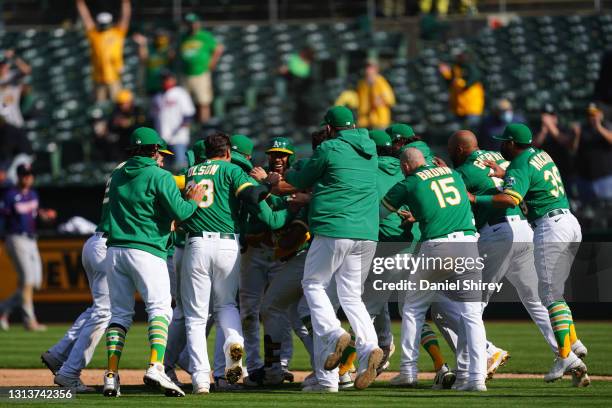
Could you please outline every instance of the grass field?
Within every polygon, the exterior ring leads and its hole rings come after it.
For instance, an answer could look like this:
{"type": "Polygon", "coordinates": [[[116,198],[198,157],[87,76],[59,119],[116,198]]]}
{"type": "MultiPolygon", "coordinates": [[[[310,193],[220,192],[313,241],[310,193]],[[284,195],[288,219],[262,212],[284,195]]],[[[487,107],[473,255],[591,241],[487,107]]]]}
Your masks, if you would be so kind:
{"type": "MultiPolygon", "coordinates": [[[[156,405],[200,405],[257,407],[262,406],[311,406],[325,404],[336,406],[396,406],[410,404],[419,404],[419,408],[428,406],[443,407],[465,404],[471,407],[550,406],[612,406],[612,381],[594,381],[592,386],[586,389],[571,388],[568,379],[552,384],[546,384],[540,379],[495,379],[488,383],[489,391],[485,394],[469,394],[452,391],[434,392],[429,389],[432,381],[423,381],[417,389],[396,389],[383,382],[376,383],[364,392],[350,391],[332,395],[305,395],[299,392],[299,385],[286,385],[279,389],[248,391],[237,393],[214,393],[205,397],[189,395],[181,400],[167,399],[139,386],[122,387],[121,406],[141,406],[153,401],[156,405]]],[[[545,373],[552,363],[552,355],[534,324],[524,322],[488,322],[487,327],[488,338],[497,345],[511,351],[512,358],[501,372],[508,373],[545,373]]],[[[16,326],[9,332],[0,332],[0,343],[4,352],[0,362],[0,368],[42,368],[39,355],[61,337],[67,325],[53,325],[46,333],[28,333],[16,326]]],[[[590,350],[586,361],[591,375],[612,375],[612,324],[608,322],[578,322],[577,330],[580,337],[590,350]]],[[[146,326],[140,324],[134,326],[129,332],[120,367],[144,369],[147,362],[146,326]]],[[[299,340],[294,339],[294,358],[291,365],[292,370],[310,370],[307,356],[299,340]]],[[[117,404],[98,395],[79,395],[76,405],[82,406],[117,404]]],[[[105,363],[104,349],[100,344],[91,364],[91,368],[103,368],[105,363]]],[[[432,366],[428,356],[423,351],[420,362],[420,370],[431,371],[432,366]]],[[[390,370],[399,370],[399,351],[392,358],[390,370]]],[[[399,323],[393,326],[396,345],[399,349],[399,323]]],[[[441,341],[443,353],[450,362],[452,356],[445,344],[441,341]]]]}

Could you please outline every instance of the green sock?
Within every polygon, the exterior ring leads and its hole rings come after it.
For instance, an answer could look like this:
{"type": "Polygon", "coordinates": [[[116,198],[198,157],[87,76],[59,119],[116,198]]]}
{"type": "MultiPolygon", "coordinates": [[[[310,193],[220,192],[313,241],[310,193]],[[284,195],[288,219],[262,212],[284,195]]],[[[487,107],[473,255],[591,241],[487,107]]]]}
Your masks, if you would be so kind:
{"type": "Polygon", "coordinates": [[[168,326],[169,324],[166,318],[162,316],[156,316],[149,322],[148,333],[148,337],[151,349],[150,356],[150,364],[163,364],[166,349],[168,332],[168,326]]]}

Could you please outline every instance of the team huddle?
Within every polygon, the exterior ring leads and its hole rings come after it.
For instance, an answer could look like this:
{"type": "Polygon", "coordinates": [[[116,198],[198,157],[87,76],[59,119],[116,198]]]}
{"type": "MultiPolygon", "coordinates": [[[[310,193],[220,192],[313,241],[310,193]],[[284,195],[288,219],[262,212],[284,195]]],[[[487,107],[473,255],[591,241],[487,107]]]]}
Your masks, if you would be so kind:
{"type": "MultiPolygon", "coordinates": [[[[409,254],[432,257],[484,259],[484,263],[461,268],[424,268],[410,278],[498,283],[507,277],[556,358],[544,381],[551,382],[571,373],[574,387],[590,384],[584,359],[588,351],[577,336],[570,309],[562,296],[581,238],[581,227],[571,212],[558,169],[546,152],[533,148],[531,131],[525,125],[511,124],[503,131],[501,152],[480,150],[474,133],[463,129],[450,136],[447,149],[454,168],[437,158],[407,124],[394,124],[384,131],[357,128],[351,110],[335,106],[326,113],[320,130],[312,134],[312,156],[299,160],[289,138],[273,138],[266,147],[267,169],[252,166],[253,143],[245,136],[216,132],[195,143],[187,155],[189,166],[176,176],[163,169],[164,158],[172,154],[154,129],[138,128],[131,134],[130,158],[114,170],[106,186],[98,230],[84,245],[82,258],[94,304],[82,313],[61,340],[41,356],[58,385],[82,392],[94,390],[80,382],[81,371],[87,366],[100,339],[105,336],[108,364],[104,377],[103,395],[120,396],[119,362],[134,313],[135,291],[141,295],[147,313],[150,360],[143,381],[170,396],[185,396],[174,370],[179,367],[191,374],[194,394],[208,394],[213,380],[215,391],[278,385],[295,380],[288,366],[293,353],[292,330],[309,353],[313,372],[301,383],[303,392],[335,392],[344,388],[365,389],[387,368],[395,349],[388,307],[392,292],[376,293],[371,266],[376,252],[387,243],[405,243],[409,254]],[[207,337],[213,324],[217,326],[213,357],[207,354],[207,337]],[[340,307],[351,325],[346,332],[337,316],[340,307]],[[260,355],[260,323],[263,327],[264,356],[260,355]]],[[[393,386],[416,387],[419,351],[422,346],[431,357],[436,373],[433,388],[486,392],[486,382],[509,357],[509,353],[488,341],[481,315],[493,292],[407,290],[398,298],[402,317],[400,373],[390,381],[393,386]],[[457,357],[452,370],[442,356],[436,335],[425,319],[430,308],[433,321],[457,357]]]]}

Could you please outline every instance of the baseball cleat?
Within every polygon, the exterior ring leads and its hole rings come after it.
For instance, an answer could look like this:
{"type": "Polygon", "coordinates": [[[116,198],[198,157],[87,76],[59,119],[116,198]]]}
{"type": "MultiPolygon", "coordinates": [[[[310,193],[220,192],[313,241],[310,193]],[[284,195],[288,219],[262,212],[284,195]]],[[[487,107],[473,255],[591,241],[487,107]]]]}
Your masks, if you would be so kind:
{"type": "Polygon", "coordinates": [[[395,386],[400,386],[412,388],[416,387],[418,385],[418,381],[416,375],[414,376],[406,374],[399,373],[397,376],[393,377],[390,381],[390,385],[395,386]]]}
{"type": "Polygon", "coordinates": [[[339,388],[335,387],[329,387],[321,385],[317,383],[316,384],[310,385],[303,388],[302,389],[303,392],[324,393],[337,393],[339,388]]]}
{"type": "Polygon", "coordinates": [[[577,340],[571,345],[571,349],[574,354],[581,359],[583,359],[587,356],[588,352],[588,351],[585,345],[579,340],[577,340]]]}
{"type": "Polygon", "coordinates": [[[147,369],[143,378],[143,382],[147,385],[154,388],[161,388],[166,396],[171,397],[184,397],[185,395],[184,391],[179,387],[165,374],[163,366],[160,364],[151,364],[148,369],[147,369]]]}
{"type": "Polygon", "coordinates": [[[360,364],[360,368],[355,378],[354,385],[356,389],[365,389],[374,381],[377,376],[377,369],[381,362],[384,354],[382,349],[376,347],[369,353],[368,358],[366,364],[360,364]]]}
{"type": "Polygon", "coordinates": [[[63,364],[64,363],[55,357],[53,355],[50,351],[45,351],[41,356],[41,360],[45,365],[53,374],[55,376],[63,364]]]}
{"type": "Polygon", "coordinates": [[[183,387],[185,385],[181,382],[180,382],[177,376],[175,369],[167,367],[165,367],[165,372],[168,377],[173,383],[179,387],[183,387]]]}
{"type": "Polygon", "coordinates": [[[283,380],[284,382],[293,383],[295,379],[294,376],[294,375],[288,368],[284,367],[282,368],[283,380]]]}
{"type": "Polygon", "coordinates": [[[586,387],[590,385],[591,383],[590,379],[586,371],[580,370],[574,370],[570,372],[572,379],[572,385],[575,387],[586,387]]]}
{"type": "Polygon", "coordinates": [[[390,366],[390,357],[394,354],[395,348],[394,344],[392,343],[388,346],[379,347],[383,350],[383,358],[381,362],[377,368],[377,376],[378,376],[390,366]]]}
{"type": "Polygon", "coordinates": [[[445,389],[451,389],[455,381],[456,377],[455,373],[451,371],[446,363],[437,371],[432,388],[432,389],[436,390],[445,389]]]}
{"type": "Polygon", "coordinates": [[[334,351],[328,354],[324,364],[324,370],[332,370],[336,368],[340,363],[341,358],[344,351],[350,343],[351,339],[350,333],[345,332],[339,336],[335,342],[334,351]]]}
{"type": "Polygon", "coordinates": [[[103,396],[108,397],[118,397],[121,395],[120,390],[120,381],[119,374],[106,370],[104,376],[103,396]]]}
{"type": "Polygon", "coordinates": [[[479,380],[476,380],[472,381],[468,381],[463,384],[459,387],[456,388],[457,391],[472,391],[483,392],[487,391],[487,388],[484,381],[479,380]]]}
{"type": "Polygon", "coordinates": [[[306,387],[309,386],[316,384],[317,382],[316,374],[313,372],[312,372],[307,376],[306,376],[302,383],[301,382],[302,387],[306,387]]]}
{"type": "Polygon", "coordinates": [[[556,357],[553,365],[549,372],[544,377],[545,382],[552,382],[562,378],[565,373],[569,373],[575,371],[577,372],[582,371],[586,374],[587,369],[585,364],[571,351],[567,358],[556,357]]]}
{"type": "Polygon", "coordinates": [[[352,388],[354,387],[354,383],[351,376],[350,372],[347,372],[341,376],[339,376],[338,387],[338,388],[342,390],[343,389],[352,388]]]}
{"type": "Polygon", "coordinates": [[[233,384],[237,383],[242,377],[242,358],[244,354],[244,350],[242,345],[238,343],[230,344],[228,351],[226,355],[226,362],[225,377],[229,384],[233,384]]]}
{"type": "Polygon", "coordinates": [[[510,357],[509,352],[498,348],[487,360],[487,379],[491,379],[494,375],[498,369],[506,363],[510,357]]]}
{"type": "Polygon", "coordinates": [[[205,395],[210,393],[210,384],[206,383],[202,383],[204,384],[193,384],[193,394],[198,395],[205,395]]]}
{"type": "Polygon", "coordinates": [[[466,386],[468,382],[467,378],[460,378],[456,377],[456,378],[453,385],[451,387],[452,390],[458,390],[466,386]]]}
{"type": "Polygon", "coordinates": [[[271,385],[276,386],[274,385],[279,385],[283,383],[285,378],[281,367],[279,366],[281,364],[275,363],[279,365],[272,365],[271,367],[264,367],[264,377],[263,384],[267,386],[271,385]]]}
{"type": "Polygon", "coordinates": [[[215,391],[220,392],[238,391],[243,389],[242,385],[240,384],[229,384],[225,378],[223,377],[215,377],[214,380],[215,384],[214,389],[215,391]]]}
{"type": "Polygon", "coordinates": [[[92,387],[89,387],[82,383],[81,378],[73,378],[69,377],[59,374],[54,377],[54,383],[60,387],[69,388],[74,390],[78,393],[94,392],[96,390],[92,387]]]}
{"type": "Polygon", "coordinates": [[[243,384],[248,387],[255,387],[262,386],[264,382],[265,375],[265,371],[264,367],[260,367],[260,368],[248,371],[248,375],[243,379],[243,384]]]}

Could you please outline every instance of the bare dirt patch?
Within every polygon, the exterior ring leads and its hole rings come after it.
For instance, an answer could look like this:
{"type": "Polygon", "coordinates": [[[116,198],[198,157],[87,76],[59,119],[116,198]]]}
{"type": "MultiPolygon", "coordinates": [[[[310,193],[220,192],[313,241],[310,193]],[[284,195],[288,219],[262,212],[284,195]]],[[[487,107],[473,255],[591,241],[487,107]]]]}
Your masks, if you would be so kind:
{"type": "MultiPolygon", "coordinates": [[[[53,376],[49,370],[45,369],[0,369],[0,386],[53,386],[53,376]]],[[[122,385],[143,385],[142,379],[145,370],[120,370],[121,381],[122,385]]],[[[98,369],[88,369],[83,371],[81,378],[85,384],[93,386],[101,386],[103,377],[104,370],[98,369]]],[[[533,379],[542,381],[543,374],[536,374],[496,373],[495,379],[533,379]]],[[[191,381],[190,376],[185,372],[180,370],[176,372],[181,382],[189,384],[191,381]]],[[[398,373],[396,372],[384,372],[376,379],[379,381],[388,381],[398,373]]],[[[295,381],[300,383],[310,372],[294,371],[295,381]]],[[[591,379],[597,381],[612,381],[612,376],[605,376],[591,375],[591,379]]],[[[419,374],[419,379],[424,380],[432,380],[435,373],[425,372],[419,374]]]]}

